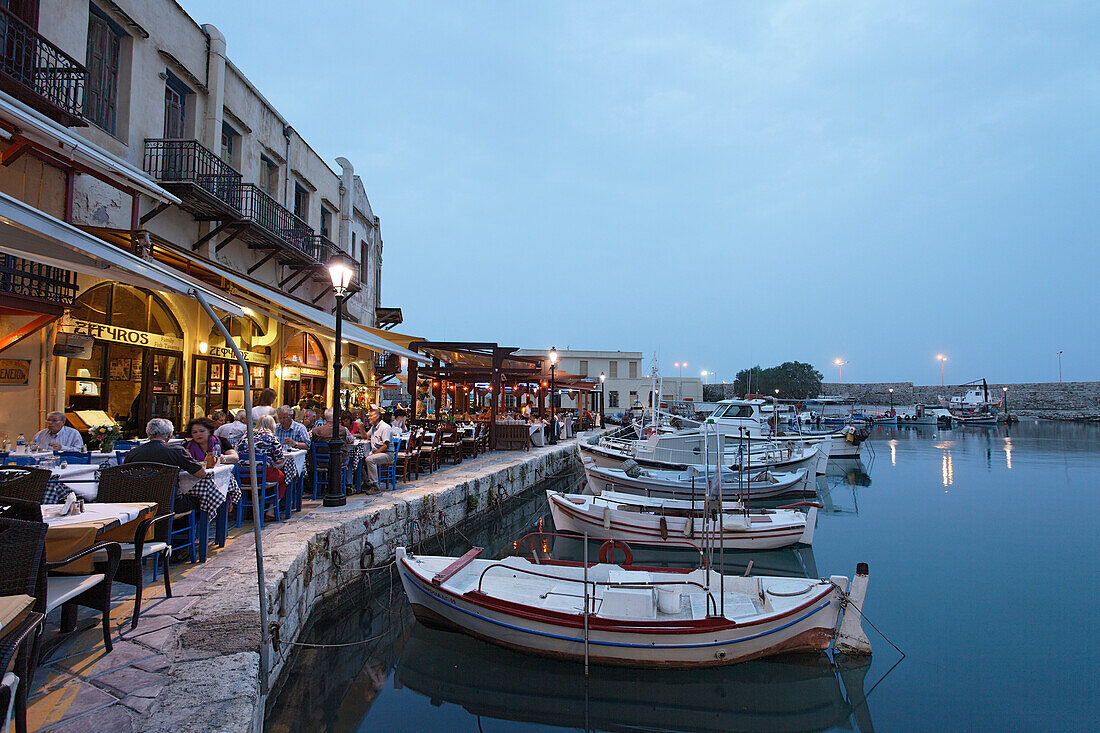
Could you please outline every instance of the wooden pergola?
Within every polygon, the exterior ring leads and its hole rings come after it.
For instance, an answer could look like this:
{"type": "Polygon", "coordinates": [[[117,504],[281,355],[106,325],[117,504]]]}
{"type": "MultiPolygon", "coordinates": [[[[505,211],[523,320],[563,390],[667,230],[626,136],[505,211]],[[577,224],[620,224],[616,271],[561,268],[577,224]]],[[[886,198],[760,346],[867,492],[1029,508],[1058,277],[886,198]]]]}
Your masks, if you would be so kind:
{"type": "MultiPolygon", "coordinates": [[[[417,415],[417,388],[419,378],[431,379],[431,388],[435,397],[436,417],[442,417],[445,401],[449,398],[454,412],[469,412],[471,392],[476,392],[476,384],[488,384],[490,392],[489,439],[490,450],[496,447],[496,422],[505,390],[521,385],[535,386],[533,393],[538,395],[538,411],[541,418],[546,416],[545,398],[550,389],[548,359],[516,356],[517,347],[502,347],[495,343],[483,342],[452,342],[412,341],[408,345],[409,349],[433,358],[431,366],[422,366],[411,360],[408,365],[408,386],[413,398],[413,418],[426,416],[417,415]]],[[[560,381],[563,388],[588,392],[599,390],[578,376],[559,372],[555,376],[555,387],[560,381]]]]}

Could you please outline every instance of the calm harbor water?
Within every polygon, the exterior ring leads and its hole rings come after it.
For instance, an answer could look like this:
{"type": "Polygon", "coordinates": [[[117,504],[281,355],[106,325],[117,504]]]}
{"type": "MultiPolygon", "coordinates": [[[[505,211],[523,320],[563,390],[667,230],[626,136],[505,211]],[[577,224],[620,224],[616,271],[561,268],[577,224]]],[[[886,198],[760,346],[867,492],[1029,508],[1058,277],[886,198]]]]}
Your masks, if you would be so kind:
{"type": "MultiPolygon", "coordinates": [[[[867,625],[875,651],[872,659],[833,665],[824,657],[761,661],[720,669],[680,672],[595,668],[586,683],[581,665],[543,660],[503,650],[460,635],[426,629],[413,620],[399,583],[389,584],[384,570],[334,601],[312,619],[306,641],[337,644],[369,639],[365,645],[301,650],[268,712],[267,729],[352,731],[657,730],[1098,730],[1096,574],[1096,530],[1100,508],[1100,426],[1029,421],[1009,428],[878,428],[861,461],[835,462],[817,484],[827,510],[820,513],[813,548],[726,555],[734,569],[753,561],[753,573],[816,576],[853,573],[856,562],[867,561],[872,569],[866,616],[907,655],[905,660],[867,625]]],[[[550,530],[544,497],[535,492],[526,502],[512,502],[489,525],[447,533],[447,552],[461,553],[474,542],[497,556],[511,552],[511,542],[539,524],[550,530]]],[[[579,555],[580,541],[564,541],[554,548],[558,556],[579,555]]]]}

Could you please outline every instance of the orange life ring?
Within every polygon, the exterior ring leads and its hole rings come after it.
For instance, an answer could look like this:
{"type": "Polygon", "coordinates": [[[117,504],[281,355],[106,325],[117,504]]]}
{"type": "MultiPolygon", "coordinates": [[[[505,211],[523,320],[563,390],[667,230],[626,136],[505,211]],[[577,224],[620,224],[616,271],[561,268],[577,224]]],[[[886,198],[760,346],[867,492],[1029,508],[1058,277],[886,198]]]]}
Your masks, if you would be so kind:
{"type": "Polygon", "coordinates": [[[616,548],[620,548],[624,554],[624,560],[622,565],[633,565],[633,556],[631,548],[625,541],[615,540],[608,540],[601,545],[598,556],[599,562],[605,564],[613,562],[613,553],[616,548]]]}
{"type": "Polygon", "coordinates": [[[652,427],[649,427],[645,429],[644,433],[645,437],[647,437],[657,432],[656,428],[652,427]]]}

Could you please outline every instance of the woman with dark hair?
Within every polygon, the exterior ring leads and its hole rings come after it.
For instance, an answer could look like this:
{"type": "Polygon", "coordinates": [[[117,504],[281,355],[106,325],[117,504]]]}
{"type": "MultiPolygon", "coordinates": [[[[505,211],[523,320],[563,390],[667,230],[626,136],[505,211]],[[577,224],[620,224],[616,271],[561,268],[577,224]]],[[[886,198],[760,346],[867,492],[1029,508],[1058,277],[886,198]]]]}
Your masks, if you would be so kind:
{"type": "Polygon", "coordinates": [[[256,403],[253,407],[251,413],[251,418],[253,422],[257,421],[260,417],[271,415],[275,409],[273,405],[277,395],[274,389],[270,388],[264,388],[257,397],[256,403]]]}
{"type": "Polygon", "coordinates": [[[198,462],[203,463],[210,454],[217,457],[215,462],[228,463],[236,463],[240,458],[231,443],[227,440],[214,435],[216,427],[213,421],[205,417],[193,418],[187,425],[183,435],[190,436],[183,448],[198,462]]]}

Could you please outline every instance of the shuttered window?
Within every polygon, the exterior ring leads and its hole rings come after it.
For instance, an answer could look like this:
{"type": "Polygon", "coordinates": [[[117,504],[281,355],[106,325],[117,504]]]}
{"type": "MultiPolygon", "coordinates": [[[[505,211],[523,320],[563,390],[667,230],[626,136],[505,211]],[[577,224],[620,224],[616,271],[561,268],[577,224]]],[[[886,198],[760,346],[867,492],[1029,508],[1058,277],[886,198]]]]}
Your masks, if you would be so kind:
{"type": "Polygon", "coordinates": [[[89,14],[88,42],[86,64],[89,74],[88,87],[86,97],[86,115],[89,120],[112,135],[116,133],[118,83],[121,36],[108,21],[93,12],[89,14]]]}

